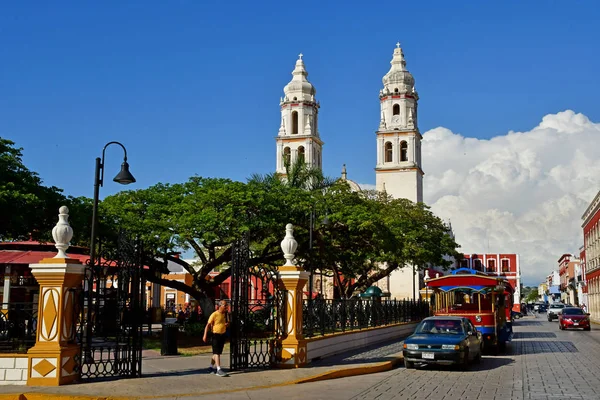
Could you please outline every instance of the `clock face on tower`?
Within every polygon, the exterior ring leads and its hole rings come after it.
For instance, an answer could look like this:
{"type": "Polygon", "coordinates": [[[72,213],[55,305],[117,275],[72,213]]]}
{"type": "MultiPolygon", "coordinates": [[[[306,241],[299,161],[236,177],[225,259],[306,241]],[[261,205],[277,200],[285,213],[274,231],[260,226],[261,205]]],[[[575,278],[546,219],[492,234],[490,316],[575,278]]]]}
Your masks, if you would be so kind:
{"type": "Polygon", "coordinates": [[[394,115],[392,118],[391,123],[394,125],[398,125],[400,122],[400,116],[398,115],[394,115]]]}

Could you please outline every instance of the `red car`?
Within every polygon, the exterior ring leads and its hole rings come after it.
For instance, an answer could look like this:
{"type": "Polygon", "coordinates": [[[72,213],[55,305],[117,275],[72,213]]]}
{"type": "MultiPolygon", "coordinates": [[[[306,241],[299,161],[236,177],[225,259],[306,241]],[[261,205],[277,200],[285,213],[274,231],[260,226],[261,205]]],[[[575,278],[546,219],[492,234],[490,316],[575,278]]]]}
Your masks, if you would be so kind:
{"type": "Polygon", "coordinates": [[[573,307],[566,307],[559,313],[559,317],[558,321],[559,325],[559,329],[579,328],[583,328],[583,330],[590,331],[591,327],[589,318],[589,314],[585,313],[581,308],[573,307]]]}

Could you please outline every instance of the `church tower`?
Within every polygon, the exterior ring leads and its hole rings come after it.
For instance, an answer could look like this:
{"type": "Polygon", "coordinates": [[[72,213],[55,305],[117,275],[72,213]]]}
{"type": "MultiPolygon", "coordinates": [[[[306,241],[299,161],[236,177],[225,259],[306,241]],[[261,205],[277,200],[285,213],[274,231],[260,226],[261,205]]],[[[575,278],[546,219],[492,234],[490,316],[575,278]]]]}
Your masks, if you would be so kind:
{"type": "Polygon", "coordinates": [[[280,99],[281,115],[281,123],[276,141],[277,148],[276,173],[286,176],[286,165],[292,165],[299,159],[303,159],[307,165],[311,167],[322,168],[322,149],[323,143],[320,138],[318,130],[318,112],[320,105],[315,99],[316,89],[307,79],[308,75],[301,54],[300,54],[292,74],[293,78],[284,88],[284,97],[280,99]]]}
{"type": "Polygon", "coordinates": [[[417,103],[419,98],[414,86],[414,78],[406,68],[406,62],[399,42],[394,50],[390,71],[383,78],[383,88],[379,94],[381,110],[380,122],[377,137],[376,189],[380,191],[385,191],[395,198],[405,198],[415,202],[423,202],[423,187],[422,182],[424,174],[421,165],[421,141],[422,137],[418,129],[417,120],[417,103]]]}

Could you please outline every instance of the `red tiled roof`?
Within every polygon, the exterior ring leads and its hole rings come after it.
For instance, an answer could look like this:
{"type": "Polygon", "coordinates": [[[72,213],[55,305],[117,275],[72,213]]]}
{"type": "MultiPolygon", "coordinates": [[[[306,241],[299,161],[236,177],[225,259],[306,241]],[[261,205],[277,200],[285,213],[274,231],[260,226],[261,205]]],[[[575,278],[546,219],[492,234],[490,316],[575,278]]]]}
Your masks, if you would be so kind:
{"type": "MultiPolygon", "coordinates": [[[[45,258],[53,258],[57,254],[56,250],[52,252],[48,251],[20,251],[0,250],[0,264],[33,264],[38,263],[45,258]]],[[[68,254],[69,259],[70,258],[76,259],[84,263],[89,259],[89,255],[68,254]]]]}

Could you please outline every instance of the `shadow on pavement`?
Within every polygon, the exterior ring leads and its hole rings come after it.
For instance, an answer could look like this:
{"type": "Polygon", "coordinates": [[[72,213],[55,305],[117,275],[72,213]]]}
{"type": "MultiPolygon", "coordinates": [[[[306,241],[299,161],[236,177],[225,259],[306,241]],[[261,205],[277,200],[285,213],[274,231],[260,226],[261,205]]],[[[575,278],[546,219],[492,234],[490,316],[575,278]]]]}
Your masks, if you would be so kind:
{"type": "Polygon", "coordinates": [[[513,336],[513,340],[516,339],[521,339],[540,338],[555,338],[557,337],[555,333],[549,332],[515,332],[513,336]]]}
{"type": "Polygon", "coordinates": [[[513,342],[513,350],[514,354],[533,354],[556,353],[577,353],[578,350],[572,341],[551,341],[545,342],[525,341],[513,342]]]}

